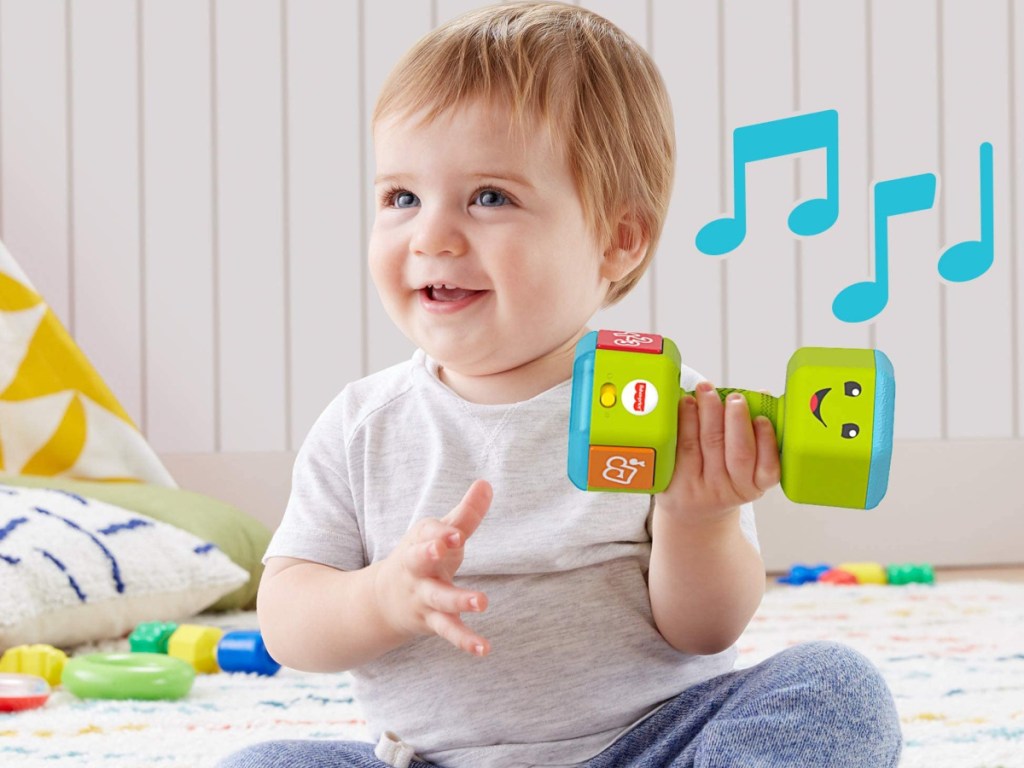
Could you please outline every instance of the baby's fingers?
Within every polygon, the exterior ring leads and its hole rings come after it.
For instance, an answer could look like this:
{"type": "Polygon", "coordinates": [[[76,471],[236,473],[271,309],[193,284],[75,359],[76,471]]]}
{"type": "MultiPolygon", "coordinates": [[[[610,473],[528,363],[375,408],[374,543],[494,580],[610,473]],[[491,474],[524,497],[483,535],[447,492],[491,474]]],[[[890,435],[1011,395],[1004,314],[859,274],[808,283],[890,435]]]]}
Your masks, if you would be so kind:
{"type": "Polygon", "coordinates": [[[419,597],[425,606],[436,611],[447,613],[456,614],[463,612],[479,612],[485,610],[487,606],[486,593],[462,589],[437,579],[429,579],[421,582],[418,588],[419,597]]]}
{"type": "Polygon", "coordinates": [[[780,482],[780,459],[775,431],[769,419],[764,416],[758,416],[754,423],[754,428],[757,447],[757,462],[754,474],[754,483],[762,493],[780,482]]]}
{"type": "Polygon", "coordinates": [[[485,656],[490,650],[489,642],[481,636],[473,632],[455,615],[439,612],[431,612],[426,617],[426,623],[433,632],[461,650],[476,656],[485,656]]]}
{"type": "Polygon", "coordinates": [[[443,571],[443,561],[451,548],[442,538],[433,538],[419,543],[409,545],[404,552],[403,562],[407,570],[414,576],[425,578],[434,577],[443,571]]]}
{"type": "Polygon", "coordinates": [[[461,531],[465,539],[469,538],[477,529],[489,509],[493,496],[493,489],[487,481],[477,480],[472,484],[457,506],[441,520],[445,523],[455,527],[461,531]]]}

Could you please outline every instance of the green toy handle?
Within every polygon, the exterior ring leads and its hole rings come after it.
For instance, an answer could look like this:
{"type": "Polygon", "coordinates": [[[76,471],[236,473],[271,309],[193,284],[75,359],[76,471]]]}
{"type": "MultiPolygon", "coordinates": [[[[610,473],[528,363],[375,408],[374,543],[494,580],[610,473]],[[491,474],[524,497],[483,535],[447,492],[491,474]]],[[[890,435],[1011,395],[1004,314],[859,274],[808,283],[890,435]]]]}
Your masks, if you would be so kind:
{"type": "MultiPolygon", "coordinates": [[[[760,415],[764,415],[771,421],[776,433],[777,442],[781,445],[782,439],[782,430],[784,407],[784,398],[778,398],[766,393],[734,388],[716,388],[716,392],[723,403],[729,394],[736,393],[743,395],[747,402],[752,420],[760,415]]],[[[681,390],[682,395],[695,395],[694,391],[681,390]]]]}

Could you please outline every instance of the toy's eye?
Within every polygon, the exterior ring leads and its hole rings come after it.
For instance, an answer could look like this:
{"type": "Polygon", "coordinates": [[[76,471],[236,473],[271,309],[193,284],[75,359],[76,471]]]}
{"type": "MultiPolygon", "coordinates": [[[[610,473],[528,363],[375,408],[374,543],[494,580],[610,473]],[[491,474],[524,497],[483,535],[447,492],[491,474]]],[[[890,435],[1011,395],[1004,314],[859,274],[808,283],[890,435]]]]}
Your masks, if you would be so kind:
{"type": "Polygon", "coordinates": [[[862,391],[860,384],[854,381],[847,381],[845,384],[845,395],[852,397],[856,397],[860,395],[862,391]]]}
{"type": "Polygon", "coordinates": [[[851,439],[857,436],[860,431],[858,425],[853,423],[845,423],[842,427],[842,438],[851,439]]]}

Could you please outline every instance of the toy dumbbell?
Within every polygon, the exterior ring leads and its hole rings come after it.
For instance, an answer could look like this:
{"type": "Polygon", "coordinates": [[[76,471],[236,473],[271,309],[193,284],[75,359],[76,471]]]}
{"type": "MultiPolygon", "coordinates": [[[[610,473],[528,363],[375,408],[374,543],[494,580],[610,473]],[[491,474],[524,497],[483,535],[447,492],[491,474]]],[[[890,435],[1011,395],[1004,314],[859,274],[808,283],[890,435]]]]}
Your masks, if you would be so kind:
{"type": "MultiPolygon", "coordinates": [[[[887,491],[892,446],[895,385],[893,366],[880,350],[807,347],[797,350],[788,362],[785,394],[779,397],[738,389],[718,388],[721,399],[736,391],[746,398],[752,418],[763,414],[773,423],[780,452],[781,486],[788,498],[799,503],[866,509],[875,508],[887,491]]],[[[659,493],[668,486],[675,464],[679,398],[685,394],[679,387],[681,357],[673,341],[655,334],[602,330],[589,333],[578,342],[575,352],[569,434],[568,469],[569,479],[581,490],[659,493]]]]}

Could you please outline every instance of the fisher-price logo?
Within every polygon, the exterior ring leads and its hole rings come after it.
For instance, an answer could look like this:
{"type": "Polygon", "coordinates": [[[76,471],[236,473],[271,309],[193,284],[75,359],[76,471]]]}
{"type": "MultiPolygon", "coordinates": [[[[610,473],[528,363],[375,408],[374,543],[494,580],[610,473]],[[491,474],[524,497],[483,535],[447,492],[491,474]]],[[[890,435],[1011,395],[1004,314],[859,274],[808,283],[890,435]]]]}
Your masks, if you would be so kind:
{"type": "Polygon", "coordinates": [[[624,387],[622,393],[622,404],[624,408],[634,415],[645,415],[651,413],[658,404],[658,392],[653,383],[645,380],[632,380],[624,387]]]}

